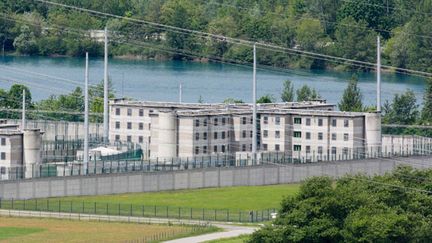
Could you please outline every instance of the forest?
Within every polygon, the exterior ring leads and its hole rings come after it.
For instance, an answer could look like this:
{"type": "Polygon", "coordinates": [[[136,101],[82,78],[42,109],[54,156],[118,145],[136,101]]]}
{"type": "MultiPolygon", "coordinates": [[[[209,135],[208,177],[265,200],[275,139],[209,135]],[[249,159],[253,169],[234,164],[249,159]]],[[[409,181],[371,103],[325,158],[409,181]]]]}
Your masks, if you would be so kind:
{"type": "MultiPolygon", "coordinates": [[[[2,0],[0,4],[0,43],[3,53],[21,55],[66,56],[83,56],[87,50],[93,56],[102,56],[104,47],[94,38],[90,38],[90,32],[108,27],[110,34],[110,55],[118,57],[164,59],[183,59],[201,61],[219,61],[241,63],[251,63],[252,55],[250,46],[235,44],[223,39],[218,40],[172,31],[144,23],[152,22],[229,37],[271,44],[296,50],[313,52],[366,62],[376,62],[376,39],[378,35],[382,37],[383,55],[383,64],[399,68],[412,69],[431,72],[432,28],[432,0],[253,0],[64,0],[52,0],[66,4],[120,16],[142,20],[140,24],[123,18],[105,17],[98,15],[51,5],[37,0],[2,0]]],[[[277,51],[260,48],[258,52],[258,64],[284,68],[331,69],[342,70],[353,69],[370,70],[360,65],[351,66],[346,63],[337,63],[324,59],[314,59],[307,56],[284,51],[277,51]]]]}

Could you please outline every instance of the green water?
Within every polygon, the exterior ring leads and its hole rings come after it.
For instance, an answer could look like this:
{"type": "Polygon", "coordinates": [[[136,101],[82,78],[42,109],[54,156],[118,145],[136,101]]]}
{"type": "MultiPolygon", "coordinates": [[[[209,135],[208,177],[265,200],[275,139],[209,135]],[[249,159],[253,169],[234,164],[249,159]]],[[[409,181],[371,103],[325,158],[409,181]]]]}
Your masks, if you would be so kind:
{"type": "MultiPolygon", "coordinates": [[[[197,102],[200,96],[207,102],[220,102],[229,97],[241,99],[247,102],[251,101],[252,85],[252,71],[250,67],[239,66],[227,64],[172,61],[130,61],[114,59],[110,60],[109,73],[118,97],[125,96],[141,100],[164,101],[178,101],[178,83],[183,82],[183,102],[197,102]]],[[[52,94],[68,93],[78,85],[83,84],[84,76],[84,59],[78,58],[22,57],[10,57],[0,57],[0,88],[8,88],[14,83],[20,82],[30,86],[34,100],[43,99],[52,94]]],[[[341,97],[351,73],[345,72],[298,70],[287,70],[287,72],[278,72],[260,69],[257,74],[258,84],[258,96],[270,94],[279,100],[282,86],[284,80],[291,79],[297,88],[305,83],[317,89],[323,98],[333,103],[337,103],[341,97]]],[[[392,74],[383,74],[383,100],[390,99],[394,94],[403,92],[410,88],[416,93],[420,104],[424,88],[424,79],[412,76],[392,74]]],[[[374,104],[376,97],[375,73],[361,73],[359,77],[359,84],[364,96],[364,104],[374,104]]],[[[90,60],[90,77],[91,83],[100,82],[103,78],[103,60],[99,59],[90,60]]]]}

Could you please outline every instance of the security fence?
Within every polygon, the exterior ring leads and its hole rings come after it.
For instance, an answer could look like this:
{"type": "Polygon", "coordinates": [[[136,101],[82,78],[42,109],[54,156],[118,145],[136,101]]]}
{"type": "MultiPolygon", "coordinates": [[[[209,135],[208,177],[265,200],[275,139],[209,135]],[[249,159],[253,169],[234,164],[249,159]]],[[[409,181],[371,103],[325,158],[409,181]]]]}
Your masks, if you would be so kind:
{"type": "Polygon", "coordinates": [[[208,221],[228,222],[249,223],[269,221],[275,216],[276,209],[255,210],[251,211],[228,209],[217,209],[195,208],[184,207],[162,206],[137,205],[133,204],[120,204],[96,202],[76,201],[67,201],[55,199],[42,199],[20,200],[0,200],[0,209],[11,210],[36,211],[47,212],[70,213],[82,214],[101,215],[152,218],[181,219],[185,220],[208,221]]]}
{"type": "Polygon", "coordinates": [[[5,168],[4,173],[0,173],[0,180],[18,180],[26,178],[34,178],[70,176],[80,176],[121,173],[137,172],[180,171],[211,168],[256,166],[270,164],[302,164],[357,160],[381,158],[386,159],[401,157],[416,156],[427,156],[432,155],[432,144],[419,144],[414,143],[399,146],[385,147],[377,149],[376,147],[351,149],[336,148],[336,154],[330,149],[324,151],[258,152],[255,158],[251,153],[224,154],[220,154],[179,158],[167,158],[143,159],[142,153],[141,149],[124,152],[117,155],[94,157],[88,164],[76,160],[52,163],[45,163],[28,167],[17,167],[5,168]]]}

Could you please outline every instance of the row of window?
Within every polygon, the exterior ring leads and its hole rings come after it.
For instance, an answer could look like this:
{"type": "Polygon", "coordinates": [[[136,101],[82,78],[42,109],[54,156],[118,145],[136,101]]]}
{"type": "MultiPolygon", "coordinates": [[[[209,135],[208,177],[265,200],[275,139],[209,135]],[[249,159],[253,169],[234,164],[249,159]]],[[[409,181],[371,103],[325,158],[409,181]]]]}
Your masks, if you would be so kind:
{"type": "MultiPolygon", "coordinates": [[[[220,124],[223,126],[229,123],[229,118],[221,117],[223,118],[213,118],[212,120],[213,124],[211,125],[215,126],[218,126],[220,121],[220,124]]],[[[199,119],[195,119],[195,127],[200,127],[201,125],[205,127],[208,125],[208,119],[201,120],[199,119]]],[[[243,122],[240,122],[244,125],[248,124],[248,122],[251,124],[253,124],[253,120],[252,118],[242,117],[241,120],[243,122]]]]}
{"type": "MultiPolygon", "coordinates": [[[[294,131],[293,137],[297,138],[301,138],[302,136],[302,132],[298,131],[294,131]]],[[[332,133],[331,135],[331,139],[334,141],[338,140],[337,139],[337,135],[336,133],[332,133]]],[[[349,134],[347,133],[346,132],[343,136],[344,141],[349,141],[349,134]]],[[[306,137],[305,135],[306,140],[310,140],[311,138],[311,134],[310,132],[306,132],[306,137]]],[[[319,133],[318,134],[318,140],[323,140],[323,133],[321,132],[319,133]]]]}
{"type": "MultiPolygon", "coordinates": [[[[302,146],[300,145],[294,145],[294,151],[298,152],[302,151],[302,146]]],[[[331,153],[332,155],[336,155],[338,150],[337,147],[331,147],[331,153]]],[[[345,156],[346,155],[349,153],[349,149],[348,147],[344,147],[343,149],[342,147],[342,152],[345,156]]],[[[317,149],[317,154],[323,154],[323,148],[322,146],[318,146],[317,149]]],[[[307,153],[311,153],[311,146],[305,146],[305,152],[307,153]]]]}
{"type": "MultiPolygon", "coordinates": [[[[213,138],[214,140],[221,139],[229,138],[230,136],[230,132],[227,132],[224,131],[220,132],[214,132],[213,134],[213,138]],[[220,137],[219,135],[220,133],[220,137]]],[[[201,138],[201,133],[197,133],[199,132],[195,133],[195,140],[197,141],[201,139],[202,138],[203,140],[207,140],[208,136],[207,132],[202,133],[202,137],[201,138]]],[[[253,136],[253,131],[249,131],[243,130],[242,133],[242,138],[246,138],[248,137],[252,138],[253,136]]]]}
{"type": "MultiPolygon", "coordinates": [[[[144,144],[144,137],[142,136],[138,136],[138,143],[142,144],[143,142],[144,144]]],[[[132,136],[128,135],[127,137],[126,135],[126,141],[128,142],[132,142],[132,136]]],[[[115,135],[115,141],[120,141],[120,135],[115,135]]],[[[148,137],[148,141],[149,140],[148,142],[150,145],[151,141],[151,137],[148,137]]]]}
{"type": "MultiPolygon", "coordinates": [[[[127,116],[132,116],[133,114],[133,109],[129,108],[127,110],[127,116]]],[[[115,114],[118,116],[122,115],[121,114],[121,110],[120,108],[116,108],[115,110],[115,114]]],[[[139,109],[138,114],[141,117],[145,116],[144,115],[144,109],[139,109]]]]}
{"type": "MultiPolygon", "coordinates": [[[[211,152],[209,151],[207,146],[201,146],[203,147],[196,146],[195,149],[195,154],[197,155],[202,154],[206,154],[211,152]]],[[[226,151],[226,147],[228,146],[224,145],[218,146],[219,145],[214,145],[213,148],[213,153],[225,153],[226,151]]]]}
{"type": "MultiPolygon", "coordinates": [[[[129,130],[133,129],[133,125],[132,122],[127,122],[127,124],[126,125],[128,130],[129,130]]],[[[115,129],[120,129],[121,127],[121,123],[118,121],[116,121],[115,124],[115,129]]],[[[144,130],[144,123],[138,123],[138,129],[140,130],[144,130]]],[[[151,124],[149,122],[148,126],[148,130],[152,129],[151,128],[151,124]]]]}
{"type": "MultiPolygon", "coordinates": [[[[268,116],[264,116],[263,118],[263,122],[264,124],[268,124],[269,122],[269,118],[268,116]]],[[[275,125],[280,125],[280,121],[281,121],[280,117],[275,117],[275,125]]]]}
{"type": "MultiPolygon", "coordinates": [[[[302,125],[302,118],[296,117],[294,119],[294,124],[302,125]]],[[[311,126],[311,118],[305,118],[305,122],[306,126],[311,126]]],[[[336,119],[332,119],[331,123],[333,127],[337,127],[338,120],[336,119]]],[[[318,118],[318,126],[323,126],[323,120],[322,118],[318,118]]],[[[344,119],[344,127],[349,127],[349,121],[348,119],[344,119]]]]}

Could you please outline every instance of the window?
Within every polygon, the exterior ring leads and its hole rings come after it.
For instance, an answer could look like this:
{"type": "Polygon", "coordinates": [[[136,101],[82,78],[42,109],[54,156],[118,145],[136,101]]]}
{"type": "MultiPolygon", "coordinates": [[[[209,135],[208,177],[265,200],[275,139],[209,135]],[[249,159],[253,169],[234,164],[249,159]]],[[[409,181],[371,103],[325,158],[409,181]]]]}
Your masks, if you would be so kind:
{"type": "Polygon", "coordinates": [[[280,151],[280,146],[281,145],[277,144],[275,146],[275,151],[280,151]]]}
{"type": "Polygon", "coordinates": [[[349,121],[350,120],[346,119],[344,121],[344,127],[349,127],[349,121]]]}
{"type": "Polygon", "coordinates": [[[244,130],[242,133],[242,137],[245,138],[247,137],[247,132],[244,130]]]}
{"type": "Polygon", "coordinates": [[[214,118],[214,126],[218,126],[218,118],[214,118]]]}
{"type": "Polygon", "coordinates": [[[127,116],[132,116],[132,109],[127,109],[127,116]]]}
{"type": "Polygon", "coordinates": [[[197,118],[195,121],[195,126],[198,127],[200,126],[200,122],[197,118]]]}
{"type": "Polygon", "coordinates": [[[207,146],[203,146],[203,154],[207,154],[207,146]]]}
{"type": "Polygon", "coordinates": [[[318,140],[323,140],[323,133],[318,133],[318,140]]]}
{"type": "Polygon", "coordinates": [[[120,135],[115,135],[115,141],[120,141],[120,135]]]}
{"type": "Polygon", "coordinates": [[[344,141],[348,141],[349,139],[349,134],[345,133],[344,136],[344,141]]]}
{"type": "Polygon", "coordinates": [[[214,132],[214,139],[217,140],[218,138],[218,133],[216,132],[214,132]]]}
{"type": "Polygon", "coordinates": [[[250,124],[253,124],[253,117],[251,117],[250,120],[250,124]]]}
{"type": "Polygon", "coordinates": [[[246,150],[246,145],[244,143],[242,146],[242,151],[245,152],[246,150]]]}
{"type": "Polygon", "coordinates": [[[337,120],[336,119],[332,119],[332,126],[335,127],[337,126],[337,120]]]}
{"type": "Polygon", "coordinates": [[[302,124],[302,119],[300,118],[294,118],[294,124],[302,124]]]}
{"type": "Polygon", "coordinates": [[[280,138],[280,131],[275,131],[275,138],[280,138]]]}
{"type": "Polygon", "coordinates": [[[116,113],[115,111],[116,115],[120,116],[119,115],[121,114],[120,109],[121,108],[116,108],[116,113]]]}
{"type": "Polygon", "coordinates": [[[144,110],[143,109],[139,109],[139,116],[142,117],[144,116],[144,110]]]}
{"type": "Polygon", "coordinates": [[[337,148],[336,147],[332,147],[331,149],[332,155],[336,155],[337,151],[337,148]]]}
{"type": "Polygon", "coordinates": [[[323,126],[323,120],[324,119],[320,118],[318,120],[318,126],[321,126],[319,127],[323,126]]]}
{"type": "Polygon", "coordinates": [[[148,144],[151,144],[151,137],[148,137],[148,144]]]}
{"type": "Polygon", "coordinates": [[[318,148],[318,154],[321,155],[323,154],[323,148],[324,147],[320,146],[318,148]]]}
{"type": "Polygon", "coordinates": [[[203,140],[207,140],[207,132],[204,132],[203,135],[203,140]]]}
{"type": "Polygon", "coordinates": [[[199,147],[197,145],[195,148],[195,154],[198,155],[199,153],[199,147]]]}
{"type": "Polygon", "coordinates": [[[264,124],[268,124],[268,117],[266,116],[263,117],[263,122],[264,124]]]}
{"type": "Polygon", "coordinates": [[[143,143],[143,139],[144,141],[143,137],[144,136],[139,136],[139,143],[143,143]]]}
{"type": "Polygon", "coordinates": [[[346,147],[344,147],[343,150],[343,155],[345,156],[349,155],[348,154],[349,149],[346,147]]]}
{"type": "Polygon", "coordinates": [[[213,150],[215,154],[216,153],[218,152],[218,147],[219,146],[215,145],[213,150]]]}
{"type": "Polygon", "coordinates": [[[337,140],[337,134],[336,133],[332,133],[332,139],[333,141],[337,140]]]}
{"type": "Polygon", "coordinates": [[[297,131],[294,132],[294,137],[297,138],[301,138],[301,132],[297,131]]]}
{"type": "Polygon", "coordinates": [[[249,150],[252,151],[252,144],[249,145],[249,150]]]}
{"type": "Polygon", "coordinates": [[[306,153],[310,153],[311,151],[311,146],[306,146],[306,153]]]}
{"type": "Polygon", "coordinates": [[[144,124],[143,123],[139,123],[139,130],[143,130],[144,126],[144,124]]]}
{"type": "Polygon", "coordinates": [[[246,117],[242,117],[242,124],[245,125],[247,124],[247,118],[246,117]]]}
{"type": "Polygon", "coordinates": [[[306,118],[306,126],[310,126],[311,124],[311,119],[310,118],[306,118]]]}
{"type": "Polygon", "coordinates": [[[301,151],[301,145],[294,145],[294,151],[301,151]]]}
{"type": "Polygon", "coordinates": [[[0,170],[0,174],[4,174],[2,175],[6,174],[6,167],[1,167],[0,170]]]}
{"type": "Polygon", "coordinates": [[[225,153],[225,145],[222,145],[221,148],[221,152],[224,153],[225,153]]]}
{"type": "Polygon", "coordinates": [[[199,133],[196,133],[195,136],[195,140],[198,141],[200,136],[199,133]]]}
{"type": "Polygon", "coordinates": [[[276,125],[280,125],[280,117],[275,117],[275,123],[276,125]]]}
{"type": "Polygon", "coordinates": [[[224,130],[221,134],[221,139],[225,139],[226,137],[226,133],[224,130]]]}
{"type": "Polygon", "coordinates": [[[127,124],[127,129],[131,130],[132,128],[132,124],[133,123],[129,122],[127,124]]]}
{"type": "Polygon", "coordinates": [[[149,123],[148,126],[148,130],[151,130],[151,123],[149,123]]]}
{"type": "Polygon", "coordinates": [[[132,142],[132,136],[127,136],[127,142],[132,142]]]}
{"type": "Polygon", "coordinates": [[[268,130],[264,130],[263,133],[263,137],[266,138],[268,137],[268,130]]]}
{"type": "Polygon", "coordinates": [[[250,131],[250,136],[252,139],[253,135],[253,131],[250,131]]]}
{"type": "Polygon", "coordinates": [[[203,122],[203,126],[206,127],[207,125],[207,119],[204,119],[203,122]]]}
{"type": "Polygon", "coordinates": [[[118,129],[120,129],[120,123],[118,120],[115,124],[115,128],[118,129]]]}
{"type": "Polygon", "coordinates": [[[222,125],[223,127],[226,123],[226,118],[222,118],[222,125]]]}
{"type": "Polygon", "coordinates": [[[6,145],[6,138],[1,138],[1,145],[4,146],[6,145]]]}
{"type": "Polygon", "coordinates": [[[310,132],[306,132],[306,139],[309,140],[311,139],[311,133],[310,132]]]}
{"type": "Polygon", "coordinates": [[[263,146],[263,150],[266,151],[268,150],[268,145],[266,144],[262,144],[263,146]]]}

